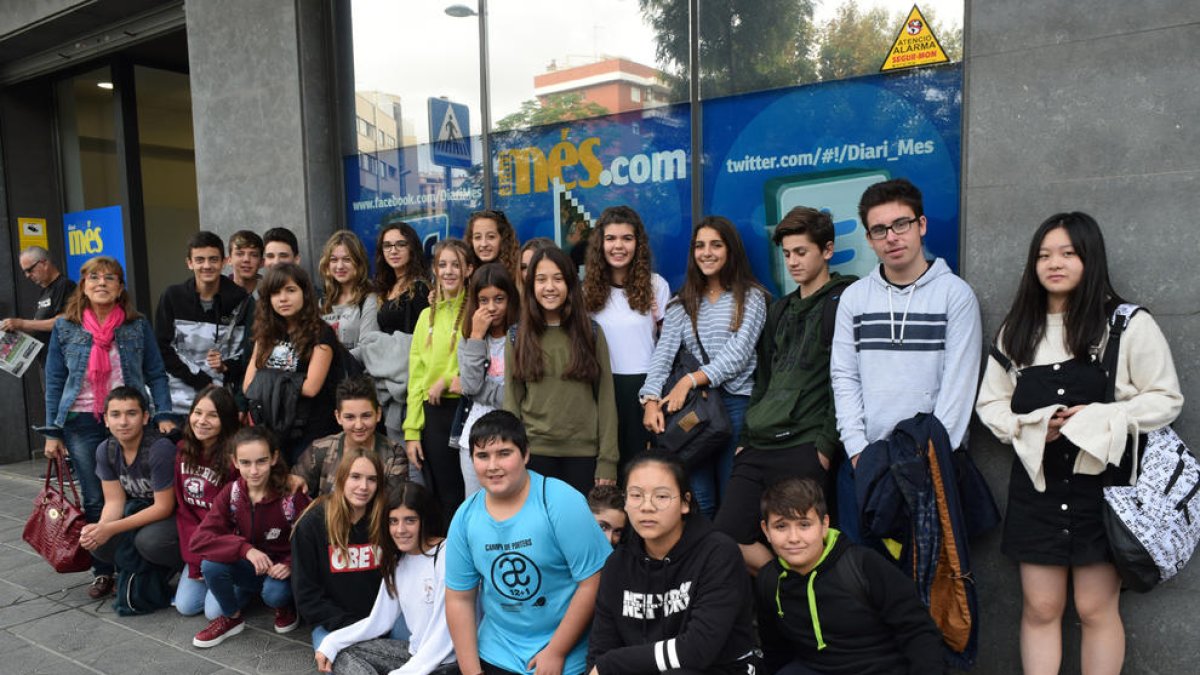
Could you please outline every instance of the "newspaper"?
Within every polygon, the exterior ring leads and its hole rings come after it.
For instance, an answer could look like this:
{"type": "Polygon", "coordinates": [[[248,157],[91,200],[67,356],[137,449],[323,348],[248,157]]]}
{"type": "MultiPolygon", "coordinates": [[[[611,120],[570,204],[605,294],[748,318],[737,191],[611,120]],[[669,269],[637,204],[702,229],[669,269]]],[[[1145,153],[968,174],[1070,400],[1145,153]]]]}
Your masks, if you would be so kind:
{"type": "Polygon", "coordinates": [[[28,334],[16,331],[8,332],[0,331],[0,371],[6,372],[18,378],[22,377],[44,345],[39,340],[28,334]]]}

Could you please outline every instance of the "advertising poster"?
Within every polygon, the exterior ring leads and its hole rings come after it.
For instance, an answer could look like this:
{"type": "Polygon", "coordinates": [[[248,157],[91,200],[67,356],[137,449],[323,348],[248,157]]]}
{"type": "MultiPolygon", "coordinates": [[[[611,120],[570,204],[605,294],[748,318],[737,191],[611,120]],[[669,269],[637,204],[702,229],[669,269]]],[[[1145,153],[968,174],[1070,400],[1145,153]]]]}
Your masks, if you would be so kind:
{"type": "Polygon", "coordinates": [[[961,148],[961,67],[955,65],[781,89],[704,102],[704,212],[723,215],[739,226],[757,276],[778,296],[794,287],[783,266],[781,253],[769,240],[774,227],[785,213],[797,204],[830,211],[835,224],[835,255],[831,262],[834,270],[864,276],[877,262],[858,220],[857,203],[864,189],[876,181],[905,176],[922,190],[928,224],[925,242],[928,254],[945,258],[952,269],[957,269],[959,241],[959,184],[961,148]]]}
{"type": "Polygon", "coordinates": [[[122,269],[126,269],[124,232],[121,206],[110,206],[102,208],[63,214],[64,234],[67,251],[67,274],[69,278],[78,282],[80,269],[87,260],[101,255],[113,258],[121,265],[122,269]]]}

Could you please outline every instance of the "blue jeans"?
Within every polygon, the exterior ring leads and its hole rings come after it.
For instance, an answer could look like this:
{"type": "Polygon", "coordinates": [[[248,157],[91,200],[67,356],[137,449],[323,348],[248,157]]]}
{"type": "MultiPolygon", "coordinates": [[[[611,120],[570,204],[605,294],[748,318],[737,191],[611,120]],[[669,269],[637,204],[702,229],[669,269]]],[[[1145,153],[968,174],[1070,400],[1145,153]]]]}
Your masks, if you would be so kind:
{"type": "Polygon", "coordinates": [[[735,452],[739,442],[745,414],[749,404],[750,396],[730,394],[721,389],[721,397],[730,418],[732,434],[728,447],[715,454],[693,470],[690,475],[691,488],[695,499],[701,511],[710,519],[714,518],[731,474],[735,452]]]}
{"type": "MultiPolygon", "coordinates": [[[[98,447],[108,436],[108,428],[91,413],[69,413],[63,426],[63,438],[74,469],[74,473],[80,488],[85,518],[88,523],[98,522],[102,512],[104,502],[101,482],[96,473],[96,452],[98,447]]],[[[112,564],[93,558],[93,575],[113,575],[114,569],[112,564]]]]}
{"type": "Polygon", "coordinates": [[[212,620],[222,615],[220,604],[209,590],[206,581],[202,579],[194,579],[189,577],[189,570],[185,567],[179,581],[174,600],[174,605],[180,614],[186,616],[193,616],[203,611],[207,619],[212,620]]]}
{"type": "Polygon", "coordinates": [[[254,595],[261,595],[264,604],[272,608],[281,608],[290,605],[292,601],[291,585],[289,580],[278,580],[265,575],[257,575],[253,565],[247,560],[243,559],[233,564],[219,563],[207,560],[202,561],[201,570],[210,592],[219,604],[223,615],[230,617],[239,612],[254,595]]]}

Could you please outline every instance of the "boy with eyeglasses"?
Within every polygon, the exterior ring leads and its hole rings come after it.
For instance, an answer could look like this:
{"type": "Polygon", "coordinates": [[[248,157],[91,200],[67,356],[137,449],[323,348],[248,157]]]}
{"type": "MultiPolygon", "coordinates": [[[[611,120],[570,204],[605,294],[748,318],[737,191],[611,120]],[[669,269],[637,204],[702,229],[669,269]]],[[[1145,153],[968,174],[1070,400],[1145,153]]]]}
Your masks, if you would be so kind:
{"type": "Polygon", "coordinates": [[[600,573],[612,549],[593,518],[583,496],[565,483],[525,469],[529,456],[528,440],[522,422],[510,412],[498,410],[483,415],[471,428],[472,461],[482,489],[466,499],[452,519],[446,544],[446,616],[461,673],[468,675],[544,672],[578,675],[586,666],[587,634],[592,619],[600,573]],[[481,597],[482,620],[477,622],[476,597],[481,597]]]}
{"type": "Polygon", "coordinates": [[[889,437],[897,424],[920,413],[932,413],[947,431],[952,448],[964,448],[978,380],[982,346],[980,308],[972,290],[941,258],[927,259],[921,242],[927,227],[921,192],[910,181],[900,178],[873,184],[861,196],[858,210],[869,244],[882,262],[869,276],[850,285],[842,294],[831,351],[830,370],[839,434],[849,461],[843,463],[838,475],[839,528],[855,542],[862,542],[852,475],[859,457],[868,444],[889,437]]]}
{"type": "Polygon", "coordinates": [[[193,277],[165,289],[159,301],[154,322],[156,339],[169,377],[173,413],[181,418],[188,413],[197,392],[211,383],[240,382],[253,321],[252,302],[247,293],[231,279],[221,274],[225,261],[224,242],[213,232],[197,231],[188,241],[186,263],[193,277]]]}

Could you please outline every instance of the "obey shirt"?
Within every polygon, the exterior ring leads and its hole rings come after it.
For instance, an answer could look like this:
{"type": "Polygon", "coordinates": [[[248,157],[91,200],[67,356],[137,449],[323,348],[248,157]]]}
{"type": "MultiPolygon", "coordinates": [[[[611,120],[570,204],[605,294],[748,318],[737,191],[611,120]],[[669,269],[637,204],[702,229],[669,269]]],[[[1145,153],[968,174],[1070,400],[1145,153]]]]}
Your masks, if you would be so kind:
{"type": "MultiPolygon", "coordinates": [[[[508,671],[523,673],[529,660],[547,645],[566,612],[579,582],[599,572],[612,549],[590,512],[584,496],[564,482],[529,471],[530,489],[525,503],[517,514],[503,521],[494,520],[485,508],[485,491],[476,492],[459,508],[451,524],[447,542],[446,585],[450,590],[467,591],[479,587],[483,614],[478,633],[479,656],[484,660],[508,671]]],[[[563,673],[567,675],[583,673],[586,663],[586,632],[567,656],[563,673]]]]}

